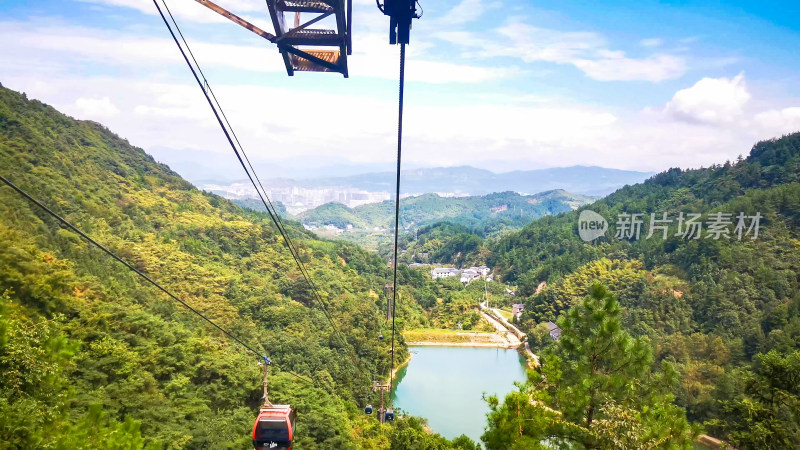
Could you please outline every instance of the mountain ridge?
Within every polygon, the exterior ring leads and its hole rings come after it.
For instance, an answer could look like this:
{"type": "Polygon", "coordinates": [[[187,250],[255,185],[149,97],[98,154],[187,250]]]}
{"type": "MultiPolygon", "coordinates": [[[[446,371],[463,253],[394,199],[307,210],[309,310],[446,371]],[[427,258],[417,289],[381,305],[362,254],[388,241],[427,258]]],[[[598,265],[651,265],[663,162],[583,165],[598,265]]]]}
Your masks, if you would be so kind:
{"type": "MultiPolygon", "coordinates": [[[[623,186],[644,181],[655,173],[590,166],[574,166],[527,170],[520,170],[498,173],[466,165],[464,166],[406,169],[401,171],[401,194],[406,195],[419,195],[427,193],[448,193],[475,196],[510,191],[528,195],[558,189],[581,195],[596,196],[606,195],[623,186]]],[[[265,187],[270,188],[295,187],[321,189],[327,188],[357,189],[369,192],[381,192],[394,193],[396,173],[389,171],[382,171],[339,177],[288,178],[284,177],[265,179],[265,187]]],[[[221,184],[201,183],[203,188],[224,194],[227,188],[241,182],[221,184]]]]}
{"type": "MultiPolygon", "coordinates": [[[[522,227],[531,221],[547,215],[554,215],[573,210],[594,200],[593,198],[569,193],[563,190],[552,190],[532,195],[524,196],[511,191],[480,196],[456,197],[444,197],[431,193],[404,198],[400,205],[400,226],[407,233],[440,222],[447,222],[464,227],[477,235],[486,236],[522,227]]],[[[393,229],[394,201],[389,200],[379,203],[374,203],[351,208],[337,202],[330,202],[292,217],[312,231],[356,243],[374,250],[377,241],[378,247],[386,246],[393,229]]]]}

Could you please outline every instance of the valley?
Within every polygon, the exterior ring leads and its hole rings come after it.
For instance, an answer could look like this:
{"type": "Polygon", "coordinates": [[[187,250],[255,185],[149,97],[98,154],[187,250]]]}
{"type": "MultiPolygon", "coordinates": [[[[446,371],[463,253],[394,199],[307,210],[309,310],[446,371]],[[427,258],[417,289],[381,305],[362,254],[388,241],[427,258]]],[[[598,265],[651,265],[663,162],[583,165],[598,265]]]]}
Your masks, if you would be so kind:
{"type": "MultiPolygon", "coordinates": [[[[412,235],[425,228],[444,221],[464,227],[472,233],[485,236],[519,228],[537,218],[573,210],[592,201],[590,197],[571,194],[560,189],[532,195],[522,195],[512,192],[506,192],[475,197],[442,197],[437,194],[427,194],[403,199],[400,211],[400,224],[405,235],[412,235]]],[[[343,239],[374,251],[387,248],[391,243],[394,210],[393,201],[386,201],[381,203],[364,205],[351,209],[339,203],[328,203],[295,216],[307,230],[328,238],[343,239]]]]}

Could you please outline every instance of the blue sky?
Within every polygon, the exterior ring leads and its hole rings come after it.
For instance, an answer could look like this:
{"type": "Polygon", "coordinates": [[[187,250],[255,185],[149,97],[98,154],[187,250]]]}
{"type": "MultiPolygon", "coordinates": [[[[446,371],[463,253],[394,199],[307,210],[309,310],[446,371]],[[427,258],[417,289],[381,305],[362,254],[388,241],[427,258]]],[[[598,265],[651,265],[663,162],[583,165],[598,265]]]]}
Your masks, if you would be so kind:
{"type": "MultiPolygon", "coordinates": [[[[654,171],[719,163],[747,152],[755,141],[800,130],[800,28],[797,2],[722,2],[587,1],[421,0],[425,17],[415,22],[408,54],[406,104],[406,167],[471,165],[497,171],[581,164],[654,171]]],[[[150,0],[4,1],[0,6],[0,83],[40,99],[78,118],[99,121],[181,172],[207,174],[236,169],[221,133],[150,0]]],[[[355,0],[354,43],[349,80],[333,74],[285,74],[280,57],[271,44],[226,21],[191,0],[167,0],[252,157],[272,175],[301,176],[393,168],[398,49],[388,45],[387,22],[371,0],[355,0]]],[[[262,0],[222,0],[218,3],[272,31],[262,0]]]]}

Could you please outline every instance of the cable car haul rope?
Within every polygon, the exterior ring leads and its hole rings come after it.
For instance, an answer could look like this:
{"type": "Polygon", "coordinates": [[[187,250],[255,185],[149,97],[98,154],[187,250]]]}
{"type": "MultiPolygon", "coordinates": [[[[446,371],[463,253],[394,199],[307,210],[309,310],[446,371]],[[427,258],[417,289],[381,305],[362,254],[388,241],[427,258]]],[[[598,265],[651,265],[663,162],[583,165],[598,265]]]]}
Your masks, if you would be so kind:
{"type": "MultiPolygon", "coordinates": [[[[338,72],[348,77],[347,58],[352,52],[352,0],[266,0],[276,33],[269,33],[208,0],[194,0],[278,46],[290,77],[296,71],[338,72]],[[336,20],[336,30],[312,29],[308,27],[332,15],[336,20]],[[319,14],[307,22],[301,24],[300,15],[305,12],[319,14]],[[287,27],[284,15],[294,12],[294,27],[287,27]],[[338,50],[317,50],[319,46],[338,47],[338,50]],[[305,45],[314,45],[315,49],[306,48],[305,45]]],[[[270,402],[268,394],[269,367],[276,365],[270,358],[215,322],[138,269],[1,175],[0,180],[16,192],[54,218],[63,226],[70,229],[199,317],[258,358],[260,364],[264,367],[263,390],[263,403],[252,429],[253,447],[258,448],[291,448],[296,428],[296,414],[290,405],[277,405],[270,402]]],[[[339,330],[315,284],[281,218],[263,186],[221,106],[169,8],[165,1],[152,0],[156,8],[209,105],[235,155],[254,187],[320,308],[345,351],[349,351],[354,367],[359,367],[355,351],[339,330]]],[[[391,371],[388,385],[373,384],[373,389],[380,386],[382,399],[384,391],[392,388],[394,380],[396,331],[394,314],[397,298],[397,265],[399,220],[405,49],[409,39],[412,19],[421,17],[416,14],[416,0],[386,0],[377,7],[390,18],[390,44],[401,44],[400,54],[398,129],[392,298],[389,306],[392,320],[391,371]]],[[[379,415],[381,422],[394,420],[394,410],[384,409],[382,400],[379,415]]],[[[313,380],[289,370],[281,369],[294,377],[309,384],[314,384],[313,380]]],[[[365,407],[365,413],[372,414],[372,406],[365,407]]]]}
{"type": "MultiPolygon", "coordinates": [[[[352,53],[352,0],[266,0],[277,33],[272,35],[208,0],[196,1],[278,46],[290,76],[296,71],[338,72],[348,77],[346,56],[352,53]],[[310,29],[310,25],[330,16],[336,17],[337,30],[310,29]],[[287,27],[284,18],[286,12],[295,12],[294,27],[287,27]],[[301,25],[299,17],[302,12],[319,14],[301,25]],[[338,50],[310,50],[302,45],[338,47],[338,50]]],[[[125,266],[162,292],[198,316],[258,358],[264,368],[263,391],[263,404],[254,423],[252,431],[253,447],[258,448],[291,448],[294,439],[297,415],[290,405],[271,404],[268,395],[269,368],[276,365],[268,356],[257,350],[161,285],[4,177],[0,174],[0,181],[54,218],[63,225],[125,266]]],[[[166,3],[161,0],[170,22],[157,0],[152,1],[202,91],[235,155],[254,187],[326,319],[345,350],[349,351],[354,367],[358,367],[354,350],[339,330],[308,270],[300,259],[297,248],[267,194],[250,161],[166,3]],[[178,34],[173,31],[170,20],[178,34]]],[[[385,4],[378,3],[379,10],[390,17],[390,44],[400,43],[400,59],[397,158],[392,296],[390,305],[392,321],[391,368],[389,385],[380,385],[381,393],[392,388],[394,380],[396,331],[394,312],[397,300],[397,267],[399,220],[405,51],[409,38],[412,19],[421,17],[416,14],[416,0],[385,0],[385,4]]],[[[394,412],[390,409],[384,409],[382,401],[379,415],[381,422],[394,420],[394,412]]],[[[314,384],[313,380],[288,370],[284,371],[305,383],[314,384]]],[[[373,408],[369,404],[364,410],[369,415],[373,408]]]]}
{"type": "MultiPolygon", "coordinates": [[[[79,235],[88,242],[95,246],[119,262],[138,275],[146,281],[186,308],[191,312],[197,315],[212,326],[256,356],[267,365],[276,365],[267,357],[243,341],[231,332],[222,327],[198,310],[193,307],[144,273],[139,270],[116,254],[89,236],[81,230],[58,214],[17,186],[5,177],[0,174],[0,180],[19,194],[57,220],[63,225],[79,235]]],[[[286,372],[305,382],[312,383],[314,381],[290,371],[286,370],[286,372]]]]}
{"type": "MultiPolygon", "coordinates": [[[[352,54],[352,0],[265,0],[276,32],[269,33],[208,0],[195,0],[200,4],[269,41],[277,45],[285,64],[288,75],[292,76],[297,71],[339,72],[348,78],[347,55],[352,54]],[[336,30],[312,29],[309,26],[331,16],[335,18],[336,30]],[[318,15],[307,22],[301,24],[300,16],[304,12],[318,15]],[[294,13],[294,27],[287,27],[285,13],[294,13]],[[319,46],[338,47],[338,50],[318,50],[319,46]],[[300,47],[304,45],[313,45],[314,49],[300,47]]],[[[307,269],[300,259],[297,249],[285,228],[280,217],[268,196],[201,68],[164,0],[161,1],[181,39],[183,47],[156,0],[152,0],[214,114],[226,138],[288,248],[326,318],[344,347],[352,352],[352,348],[340,333],[307,269]]],[[[402,147],[403,96],[404,92],[405,46],[409,42],[412,19],[422,17],[416,13],[417,0],[385,0],[383,4],[376,0],[379,10],[390,18],[390,44],[400,44],[400,57],[395,212],[392,295],[390,307],[392,321],[391,364],[389,385],[380,385],[382,398],[385,389],[391,390],[394,383],[396,329],[395,310],[397,299],[397,268],[402,147]]],[[[291,448],[296,424],[296,415],[290,405],[274,405],[269,401],[267,388],[270,360],[264,356],[264,403],[254,423],[252,436],[254,448],[273,447],[291,448]]],[[[381,422],[394,420],[394,412],[383,408],[382,400],[379,415],[381,422]]],[[[373,409],[368,405],[365,411],[369,415],[373,409]]],[[[357,358],[353,357],[353,365],[357,368],[357,358]]]]}

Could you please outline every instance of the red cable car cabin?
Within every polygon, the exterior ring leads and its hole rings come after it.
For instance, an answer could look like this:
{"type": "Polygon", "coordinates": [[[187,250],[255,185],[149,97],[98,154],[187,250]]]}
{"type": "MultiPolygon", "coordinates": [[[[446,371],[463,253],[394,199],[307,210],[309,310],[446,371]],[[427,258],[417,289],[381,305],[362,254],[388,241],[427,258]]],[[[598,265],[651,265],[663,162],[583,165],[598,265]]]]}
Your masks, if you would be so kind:
{"type": "Polygon", "coordinates": [[[273,405],[269,407],[262,407],[253,427],[253,445],[255,449],[261,449],[265,448],[276,449],[291,449],[294,435],[295,434],[296,414],[289,405],[273,405]]]}

